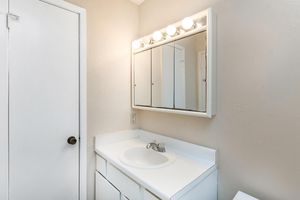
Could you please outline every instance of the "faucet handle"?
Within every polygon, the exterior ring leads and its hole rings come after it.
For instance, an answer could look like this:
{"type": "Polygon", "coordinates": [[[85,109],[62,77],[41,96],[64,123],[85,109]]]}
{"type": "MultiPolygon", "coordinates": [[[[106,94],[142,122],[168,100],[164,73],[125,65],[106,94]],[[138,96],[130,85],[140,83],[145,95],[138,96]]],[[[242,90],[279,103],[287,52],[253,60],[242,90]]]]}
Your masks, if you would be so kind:
{"type": "Polygon", "coordinates": [[[153,145],[156,145],[156,140],[154,140],[154,141],[147,144],[146,147],[148,149],[153,148],[153,145]]]}
{"type": "Polygon", "coordinates": [[[148,143],[146,146],[147,149],[151,148],[151,143],[148,143]]]}
{"type": "Polygon", "coordinates": [[[165,144],[163,143],[159,143],[158,146],[158,151],[161,152],[166,152],[165,144]]]}

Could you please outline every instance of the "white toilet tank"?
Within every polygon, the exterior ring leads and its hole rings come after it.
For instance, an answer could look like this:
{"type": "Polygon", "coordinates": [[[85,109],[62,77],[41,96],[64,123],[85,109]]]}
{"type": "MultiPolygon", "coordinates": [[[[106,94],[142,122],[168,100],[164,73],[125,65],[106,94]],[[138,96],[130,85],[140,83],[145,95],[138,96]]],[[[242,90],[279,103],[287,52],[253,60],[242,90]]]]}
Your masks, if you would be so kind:
{"type": "Polygon", "coordinates": [[[233,200],[258,200],[258,199],[253,197],[249,195],[239,191],[236,195],[233,200]]]}

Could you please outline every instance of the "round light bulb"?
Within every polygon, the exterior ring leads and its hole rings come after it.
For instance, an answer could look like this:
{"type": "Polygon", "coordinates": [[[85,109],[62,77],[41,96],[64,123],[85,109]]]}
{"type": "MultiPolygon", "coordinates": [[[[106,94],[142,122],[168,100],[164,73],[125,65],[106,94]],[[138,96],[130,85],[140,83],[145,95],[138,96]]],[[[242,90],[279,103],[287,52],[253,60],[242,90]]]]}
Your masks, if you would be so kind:
{"type": "Polygon", "coordinates": [[[169,25],[166,29],[167,34],[170,36],[174,36],[177,32],[177,28],[175,26],[171,25],[169,25]]]}
{"type": "Polygon", "coordinates": [[[182,28],[185,30],[189,30],[194,26],[194,22],[192,18],[188,17],[187,17],[183,19],[182,22],[182,28]]]}
{"type": "Polygon", "coordinates": [[[154,41],[160,41],[161,40],[163,36],[161,32],[159,31],[157,31],[153,33],[152,37],[154,41]]]}
{"type": "Polygon", "coordinates": [[[137,49],[141,47],[141,42],[139,40],[135,40],[132,44],[133,49],[137,49]]]}

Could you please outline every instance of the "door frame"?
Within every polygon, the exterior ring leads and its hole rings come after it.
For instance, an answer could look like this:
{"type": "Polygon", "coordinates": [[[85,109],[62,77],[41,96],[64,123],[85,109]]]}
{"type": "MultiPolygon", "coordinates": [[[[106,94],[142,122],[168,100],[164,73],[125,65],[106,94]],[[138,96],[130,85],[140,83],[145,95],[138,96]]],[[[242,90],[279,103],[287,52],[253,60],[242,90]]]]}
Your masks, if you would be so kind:
{"type": "Polygon", "coordinates": [[[8,147],[9,149],[8,142],[9,142],[8,137],[8,53],[8,30],[6,27],[6,15],[8,12],[8,0],[0,0],[0,45],[0,103],[0,178],[0,199],[8,200],[8,166],[9,168],[8,161],[8,147]]]}
{"type": "MultiPolygon", "coordinates": [[[[62,0],[38,0],[40,1],[78,14],[79,18],[79,69],[80,73],[79,78],[79,113],[79,151],[79,198],[81,200],[87,200],[87,120],[87,97],[86,99],[87,91],[87,65],[86,44],[87,46],[86,37],[86,11],[85,9],[62,0]]],[[[7,180],[3,190],[4,191],[0,190],[0,195],[2,198],[2,191],[4,194],[5,200],[8,200],[9,176],[7,180]]],[[[0,0],[0,3],[4,2],[7,6],[6,11],[0,10],[0,14],[10,13],[8,9],[9,0],[0,0]]],[[[8,176],[8,169],[0,172],[1,176],[3,172],[4,177],[8,176]]],[[[8,42],[8,29],[6,29],[6,34],[5,35],[6,39],[0,38],[8,42]]],[[[9,135],[9,131],[7,131],[7,135],[4,134],[0,137],[5,139],[9,135]]],[[[9,68],[9,64],[6,62],[4,68],[9,68]]],[[[6,152],[3,152],[9,157],[8,147],[6,152]]],[[[7,160],[6,166],[9,167],[8,158],[7,160]]],[[[7,92],[7,99],[4,101],[8,101],[8,89],[7,92]]],[[[6,47],[6,48],[8,52],[8,47],[6,47]]],[[[18,13],[11,13],[14,14],[18,13]]]]}

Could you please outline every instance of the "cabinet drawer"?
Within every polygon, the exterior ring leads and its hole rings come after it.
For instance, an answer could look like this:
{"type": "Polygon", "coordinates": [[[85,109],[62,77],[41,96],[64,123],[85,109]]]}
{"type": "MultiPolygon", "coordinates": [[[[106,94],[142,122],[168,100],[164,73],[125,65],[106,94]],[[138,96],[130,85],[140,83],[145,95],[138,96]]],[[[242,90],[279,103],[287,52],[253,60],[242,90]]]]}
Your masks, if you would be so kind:
{"type": "Polygon", "coordinates": [[[101,156],[97,155],[96,158],[96,170],[100,173],[105,177],[106,177],[107,172],[107,168],[106,164],[107,166],[107,161],[103,158],[101,156]]]}
{"type": "Polygon", "coordinates": [[[122,194],[123,194],[131,200],[140,200],[142,199],[141,196],[140,186],[128,177],[121,172],[119,170],[109,163],[107,163],[107,179],[115,186],[120,190],[122,194]]]}
{"type": "Polygon", "coordinates": [[[143,193],[144,193],[143,197],[144,195],[144,200],[161,200],[159,198],[147,190],[145,189],[143,193]]]}
{"type": "Polygon", "coordinates": [[[96,173],[96,200],[120,200],[120,196],[121,196],[120,192],[105,179],[102,175],[97,172],[96,173]]]}

